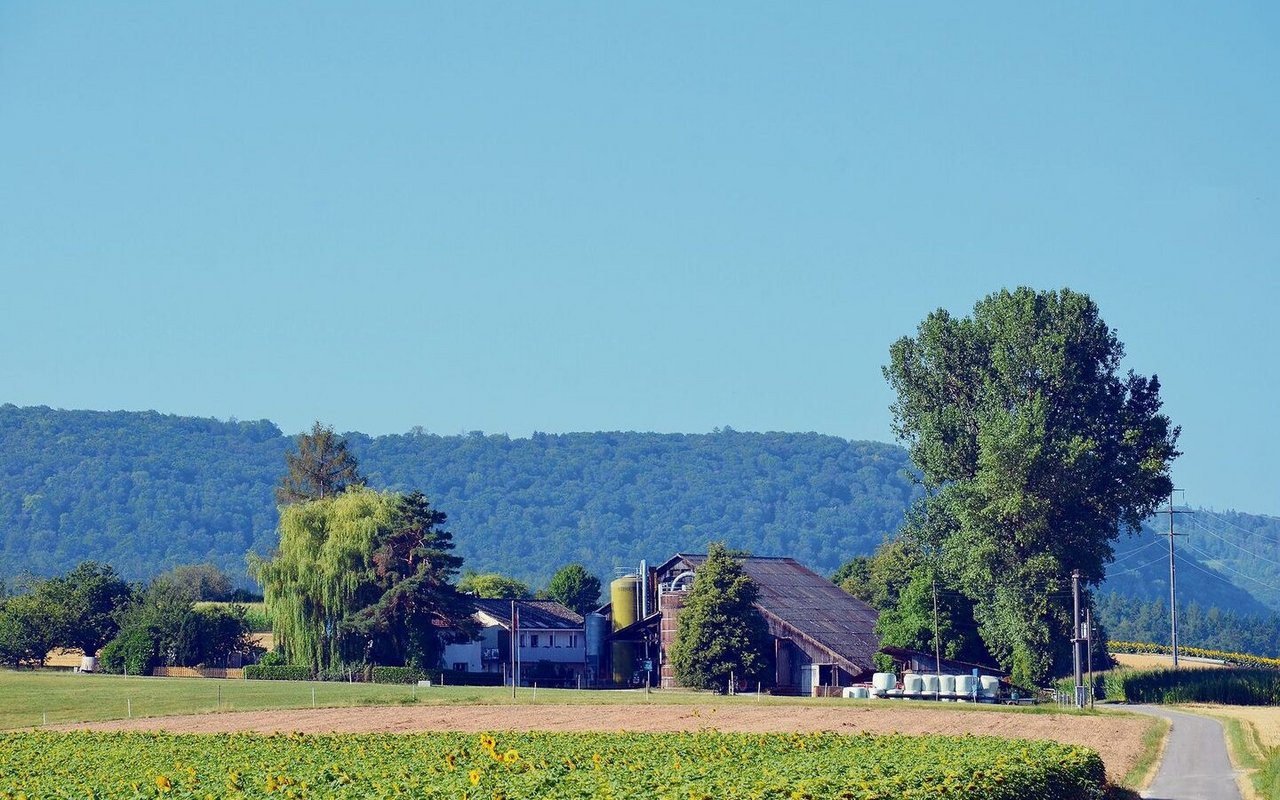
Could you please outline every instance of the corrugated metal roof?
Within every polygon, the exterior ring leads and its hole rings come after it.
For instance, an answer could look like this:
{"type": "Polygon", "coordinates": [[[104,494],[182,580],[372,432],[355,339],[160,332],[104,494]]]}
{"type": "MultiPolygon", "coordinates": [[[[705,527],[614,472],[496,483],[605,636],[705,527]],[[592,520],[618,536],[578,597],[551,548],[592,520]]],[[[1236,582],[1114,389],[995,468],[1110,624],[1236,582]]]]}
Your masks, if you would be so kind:
{"type": "MultiPolygon", "coordinates": [[[[853,673],[874,669],[874,656],[880,648],[874,629],[878,614],[872,607],[848,594],[830,581],[791,558],[767,557],[749,557],[742,560],[744,572],[756,583],[759,590],[757,606],[770,621],[792,631],[798,637],[807,640],[830,654],[834,661],[853,673]]],[[[664,573],[678,560],[695,569],[707,559],[703,554],[679,554],[659,568],[664,573]]]]}
{"type": "MultiPolygon", "coordinates": [[[[515,602],[519,615],[519,624],[522,629],[581,629],[585,626],[583,617],[560,603],[548,600],[521,600],[515,602]]],[[[505,629],[509,629],[512,606],[512,599],[496,599],[474,598],[473,602],[478,610],[493,618],[505,629]]]]}

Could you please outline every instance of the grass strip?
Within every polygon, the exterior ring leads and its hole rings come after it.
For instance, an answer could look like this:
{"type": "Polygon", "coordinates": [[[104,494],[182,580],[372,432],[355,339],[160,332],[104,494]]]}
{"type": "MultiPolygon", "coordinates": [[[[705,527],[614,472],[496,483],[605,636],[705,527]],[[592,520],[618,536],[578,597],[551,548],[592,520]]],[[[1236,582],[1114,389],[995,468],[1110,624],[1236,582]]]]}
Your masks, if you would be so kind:
{"type": "Polygon", "coordinates": [[[1153,779],[1158,768],[1172,725],[1166,718],[1151,718],[1151,724],[1143,735],[1141,754],[1130,771],[1120,779],[1119,784],[1124,788],[1137,792],[1146,788],[1153,779]]]}
{"type": "MultiPolygon", "coordinates": [[[[433,686],[425,689],[407,685],[300,681],[268,681],[107,676],[47,671],[0,671],[0,730],[140,717],[156,717],[224,711],[266,711],[316,707],[320,708],[409,704],[434,705],[484,704],[489,705],[526,704],[616,705],[635,704],[688,705],[806,705],[830,707],[833,702],[856,706],[938,708],[938,704],[921,701],[862,701],[744,695],[729,697],[682,691],[643,691],[559,690],[520,688],[513,700],[510,687],[433,686]]],[[[1065,712],[1052,706],[1030,708],[948,703],[946,712],[1046,714],[1065,712]]]]}

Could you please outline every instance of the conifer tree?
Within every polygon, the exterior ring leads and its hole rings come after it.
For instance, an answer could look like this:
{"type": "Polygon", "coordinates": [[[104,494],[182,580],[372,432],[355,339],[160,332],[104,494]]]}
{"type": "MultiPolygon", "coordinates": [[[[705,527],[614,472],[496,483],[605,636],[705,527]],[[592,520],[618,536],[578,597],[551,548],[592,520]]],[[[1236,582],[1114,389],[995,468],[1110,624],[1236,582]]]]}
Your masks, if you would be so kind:
{"type": "Polygon", "coordinates": [[[676,679],[681,685],[692,688],[727,688],[731,674],[736,678],[750,679],[762,676],[768,668],[768,626],[754,604],[758,596],[758,587],[744,571],[739,557],[729,552],[723,544],[710,545],[706,561],[697,569],[692,587],[678,617],[676,642],[672,646],[670,656],[676,679]]]}
{"type": "Polygon", "coordinates": [[[359,473],[356,459],[348,450],[345,440],[336,434],[332,428],[316,421],[310,433],[299,434],[296,441],[297,452],[284,455],[287,469],[276,489],[277,502],[282,505],[330,497],[339,494],[349,485],[364,486],[365,480],[359,473]]]}

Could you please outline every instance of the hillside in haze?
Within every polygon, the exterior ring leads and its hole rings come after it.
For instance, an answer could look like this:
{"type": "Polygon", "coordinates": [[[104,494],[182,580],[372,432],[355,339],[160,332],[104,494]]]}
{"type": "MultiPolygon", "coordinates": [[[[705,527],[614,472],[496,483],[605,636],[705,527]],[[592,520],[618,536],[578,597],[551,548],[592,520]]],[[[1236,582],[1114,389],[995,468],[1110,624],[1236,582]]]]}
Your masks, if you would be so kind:
{"type": "MultiPolygon", "coordinates": [[[[444,512],[469,569],[501,571],[540,585],[562,564],[577,560],[604,577],[643,558],[662,560],[679,550],[698,551],[717,539],[760,554],[789,554],[826,573],[853,554],[868,552],[897,527],[915,489],[906,476],[907,458],[899,447],[811,434],[754,434],[726,430],[709,434],[581,433],[511,439],[505,436],[408,434],[376,437],[346,434],[372,487],[421,490],[444,512]]],[[[246,552],[270,553],[276,520],[272,490],[292,441],[269,422],[229,422],[146,413],[65,411],[7,405],[0,407],[0,556],[3,574],[61,572],[85,557],[106,560],[130,577],[144,577],[181,563],[209,561],[243,577],[246,552]]]]}
{"type": "MultiPolygon", "coordinates": [[[[700,551],[716,540],[763,555],[790,555],[826,575],[853,555],[870,553],[897,525],[918,489],[909,481],[907,453],[897,446],[814,434],[719,432],[707,434],[600,433],[537,434],[525,440],[496,435],[439,436],[420,432],[376,437],[346,434],[372,487],[422,491],[445,513],[468,569],[503,572],[539,586],[562,564],[578,560],[605,579],[642,558],[660,561],[678,551],[700,551]]],[[[0,405],[0,576],[60,573],[86,557],[109,562],[130,578],[143,578],[182,563],[211,562],[243,578],[246,552],[269,553],[274,546],[276,517],[272,491],[293,440],[268,421],[238,422],[134,412],[65,411],[0,405]]],[[[1280,608],[1280,519],[1204,511],[1178,517],[1189,536],[1179,538],[1179,596],[1248,613],[1280,608]]],[[[1151,533],[1121,541],[1107,588],[1141,598],[1167,595],[1167,551],[1151,533]]]]}

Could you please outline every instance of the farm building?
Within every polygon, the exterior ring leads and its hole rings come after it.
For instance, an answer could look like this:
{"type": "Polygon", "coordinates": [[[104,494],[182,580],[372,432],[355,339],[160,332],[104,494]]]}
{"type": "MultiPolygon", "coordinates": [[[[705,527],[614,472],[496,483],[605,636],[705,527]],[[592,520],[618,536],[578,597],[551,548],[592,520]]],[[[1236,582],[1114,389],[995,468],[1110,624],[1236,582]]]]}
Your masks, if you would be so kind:
{"type": "MultiPolygon", "coordinates": [[[[744,571],[758,586],[759,596],[756,605],[767,623],[774,649],[772,690],[781,693],[816,694],[870,679],[880,642],[874,632],[877,611],[793,559],[776,557],[746,557],[742,563],[744,571]]],[[[601,656],[611,662],[608,672],[614,684],[677,686],[667,655],[676,638],[678,617],[699,566],[705,561],[706,555],[678,554],[655,568],[642,567],[638,574],[623,577],[612,582],[610,603],[600,609],[612,631],[601,656]]]]}
{"type": "Polygon", "coordinates": [[[519,643],[515,664],[519,671],[521,685],[575,686],[580,678],[586,680],[586,649],[583,617],[557,602],[540,600],[513,600],[475,598],[475,616],[482,626],[480,637],[472,642],[446,645],[442,659],[443,667],[457,671],[502,674],[506,683],[514,670],[511,647],[513,624],[519,643]]]}

